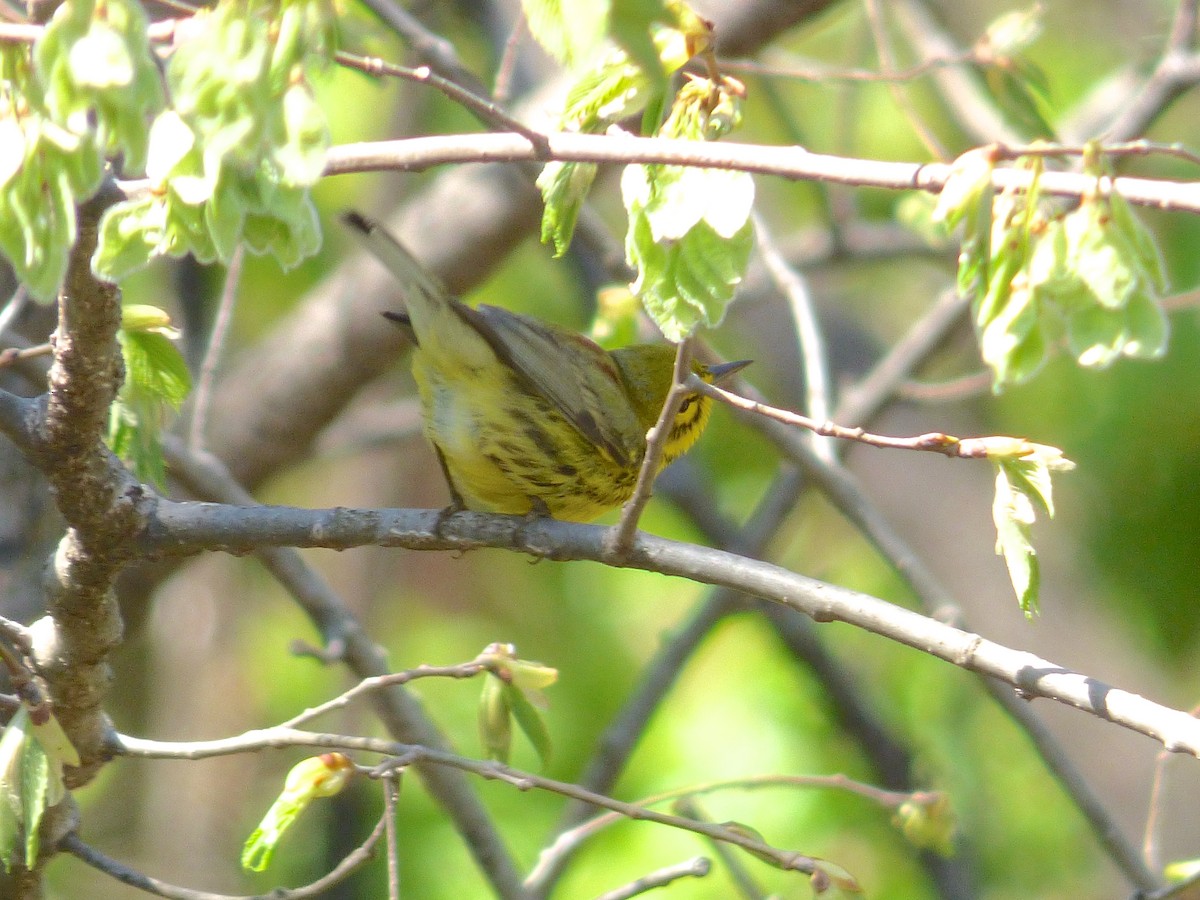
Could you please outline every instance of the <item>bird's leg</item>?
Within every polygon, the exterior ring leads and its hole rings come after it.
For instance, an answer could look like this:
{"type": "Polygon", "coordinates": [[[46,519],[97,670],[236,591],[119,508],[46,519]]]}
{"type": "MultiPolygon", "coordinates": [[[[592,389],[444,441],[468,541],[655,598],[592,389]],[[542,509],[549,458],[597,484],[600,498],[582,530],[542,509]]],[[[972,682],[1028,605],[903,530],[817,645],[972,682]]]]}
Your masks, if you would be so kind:
{"type": "MultiPolygon", "coordinates": [[[[547,505],[541,497],[529,497],[530,510],[522,516],[522,523],[517,527],[514,537],[514,542],[521,547],[526,544],[526,529],[531,525],[542,519],[553,518],[547,505]]],[[[536,563],[541,561],[542,557],[536,555],[531,562],[536,563]]]]}
{"type": "Polygon", "coordinates": [[[434,532],[437,537],[443,537],[442,529],[446,521],[457,512],[464,511],[467,507],[462,497],[454,483],[441,448],[435,444],[434,449],[446,483],[451,499],[450,504],[439,511],[434,528],[434,532]]]}

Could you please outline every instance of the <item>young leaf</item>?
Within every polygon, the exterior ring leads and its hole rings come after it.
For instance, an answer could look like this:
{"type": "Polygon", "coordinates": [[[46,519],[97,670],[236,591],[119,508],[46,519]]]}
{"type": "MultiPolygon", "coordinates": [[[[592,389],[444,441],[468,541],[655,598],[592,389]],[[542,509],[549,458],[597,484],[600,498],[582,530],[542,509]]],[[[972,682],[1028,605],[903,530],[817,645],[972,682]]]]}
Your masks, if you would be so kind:
{"type": "Polygon", "coordinates": [[[288,772],[283,790],[273,803],[263,819],[244,844],[241,860],[242,868],[252,871],[264,871],[268,866],[275,850],[285,834],[313,799],[334,796],[344,788],[355,771],[352,760],[337,751],[303,759],[288,772]]]}
{"type": "Polygon", "coordinates": [[[485,756],[506,764],[510,758],[512,734],[509,698],[503,682],[495,677],[489,676],[484,679],[478,710],[478,721],[482,747],[485,756]]]}
{"type": "Polygon", "coordinates": [[[46,104],[52,118],[77,135],[91,140],[94,131],[96,144],[107,157],[123,154],[126,168],[138,171],[144,162],[147,143],[147,123],[163,103],[162,80],[148,41],[145,14],[140,4],[131,0],[68,0],[59,6],[35,48],[38,69],[46,89],[46,104]]]}
{"type": "Polygon", "coordinates": [[[506,696],[507,704],[517,724],[537,753],[544,770],[549,766],[552,747],[549,733],[540,712],[521,689],[515,684],[503,685],[506,696]]]}
{"type": "Polygon", "coordinates": [[[575,66],[593,55],[605,37],[610,13],[609,3],[604,0],[522,0],[521,5],[531,34],[545,50],[568,66],[575,66]]]}
{"type": "Polygon", "coordinates": [[[200,262],[226,260],[243,239],[252,252],[273,254],[284,268],[294,266],[320,248],[320,228],[308,191],[323,172],[329,136],[325,117],[312,92],[310,76],[327,65],[334,51],[333,12],[331,0],[249,0],[249,4],[219,3],[210,13],[194,17],[170,58],[166,73],[174,107],[158,116],[150,132],[147,171],[156,189],[151,203],[122,204],[106,215],[92,269],[111,278],[132,271],[156,256],[193,254],[200,262]]]}
{"type": "Polygon", "coordinates": [[[907,840],[915,847],[932,850],[943,856],[951,856],[954,851],[954,837],[957,827],[948,796],[939,792],[921,801],[910,799],[899,806],[893,818],[893,824],[901,830],[907,840]]]}
{"type": "Polygon", "coordinates": [[[0,738],[0,859],[8,872],[19,859],[24,867],[33,868],[40,852],[39,830],[42,817],[46,809],[60,801],[64,795],[61,777],[61,763],[54,765],[39,741],[31,724],[28,708],[21,706],[6,726],[0,738]]]}
{"type": "MultiPolygon", "coordinates": [[[[584,133],[599,133],[653,105],[662,97],[667,77],[685,64],[698,43],[679,29],[657,26],[652,29],[651,40],[655,53],[650,61],[634,56],[627,49],[616,49],[607,54],[596,66],[584,72],[568,93],[559,124],[560,130],[584,133]]],[[[550,162],[536,180],[545,206],[541,230],[542,242],[552,244],[560,257],[568,249],[579,213],[595,175],[595,164],[550,162]]]]}
{"type": "Polygon", "coordinates": [[[165,486],[165,473],[159,436],[170,412],[178,410],[190,389],[190,377],[185,362],[172,341],[179,336],[164,312],[153,307],[131,306],[124,312],[122,328],[118,335],[125,361],[126,378],[110,411],[109,444],[114,453],[127,462],[140,479],[161,486],[165,486]]]}
{"type": "MultiPolygon", "coordinates": [[[[628,165],[622,174],[622,195],[629,218],[625,255],[638,274],[632,288],[667,339],[680,341],[701,324],[718,325],[744,273],[753,244],[753,227],[749,219],[754,197],[754,180],[748,173],[665,165],[628,165]]],[[[693,77],[680,91],[662,132],[664,136],[700,141],[718,136],[737,123],[743,90],[739,82],[727,78],[720,84],[693,77]]]]}
{"type": "Polygon", "coordinates": [[[1031,539],[1031,529],[1038,510],[1052,518],[1054,513],[1052,494],[1051,473],[1055,471],[1068,471],[1075,466],[1058,448],[1028,442],[1006,439],[995,443],[988,453],[996,468],[996,483],[993,507],[993,518],[997,533],[996,553],[1004,558],[1017,597],[1023,611],[1030,617],[1037,612],[1039,577],[1038,560],[1031,539]]]}

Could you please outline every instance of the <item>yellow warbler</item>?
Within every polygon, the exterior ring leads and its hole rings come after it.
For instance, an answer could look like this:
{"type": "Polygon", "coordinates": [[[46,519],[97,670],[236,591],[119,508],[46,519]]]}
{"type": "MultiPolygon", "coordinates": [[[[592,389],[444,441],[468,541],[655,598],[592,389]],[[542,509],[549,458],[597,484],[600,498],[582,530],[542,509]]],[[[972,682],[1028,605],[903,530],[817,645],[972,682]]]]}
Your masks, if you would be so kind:
{"type": "MultiPolygon", "coordinates": [[[[408,330],[416,342],[412,364],[422,403],[426,435],[436,450],[456,508],[511,514],[540,514],[573,521],[588,521],[624,503],[631,496],[646,448],[646,433],[656,422],[671,386],[675,351],[670,345],[642,344],[607,352],[580,333],[494,306],[469,307],[451,298],[383,227],[352,211],[343,218],[404,286],[407,312],[383,314],[408,330]]],[[[694,393],[684,400],[666,441],[661,468],[688,450],[703,431],[711,411],[711,399],[694,393]]],[[[743,368],[746,361],[709,367],[694,362],[693,371],[710,383],[743,368]]]]}

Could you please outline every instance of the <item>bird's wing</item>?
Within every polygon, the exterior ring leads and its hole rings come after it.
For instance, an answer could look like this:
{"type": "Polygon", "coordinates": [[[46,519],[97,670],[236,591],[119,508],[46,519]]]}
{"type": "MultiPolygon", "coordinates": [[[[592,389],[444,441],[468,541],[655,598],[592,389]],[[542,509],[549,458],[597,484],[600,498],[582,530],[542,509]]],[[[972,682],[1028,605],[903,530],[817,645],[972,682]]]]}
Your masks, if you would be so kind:
{"type": "Polygon", "coordinates": [[[644,453],[644,431],[632,408],[619,372],[608,353],[583,335],[536,319],[493,306],[482,305],[477,308],[458,307],[459,312],[473,322],[492,346],[498,357],[512,368],[528,387],[548,400],[587,439],[620,465],[630,465],[644,453]]]}

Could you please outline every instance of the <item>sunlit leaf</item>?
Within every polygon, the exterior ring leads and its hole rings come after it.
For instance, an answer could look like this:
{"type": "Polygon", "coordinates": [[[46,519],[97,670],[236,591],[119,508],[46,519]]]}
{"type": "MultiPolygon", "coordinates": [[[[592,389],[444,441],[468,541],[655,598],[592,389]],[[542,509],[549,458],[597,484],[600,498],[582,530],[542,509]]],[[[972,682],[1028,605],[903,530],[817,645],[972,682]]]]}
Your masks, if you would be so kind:
{"type": "Polygon", "coordinates": [[[252,871],[264,871],[269,865],[274,852],[284,836],[313,799],[331,797],[342,791],[355,771],[352,760],[340,753],[333,752],[303,759],[288,772],[283,789],[258,826],[244,844],[241,860],[242,868],[252,871]]]}
{"type": "Polygon", "coordinates": [[[1069,471],[1074,465],[1056,448],[1025,442],[1023,447],[1000,450],[990,456],[996,467],[996,478],[993,517],[997,533],[996,553],[1004,558],[1017,597],[1023,611],[1030,616],[1037,612],[1039,580],[1040,576],[1037,557],[1031,538],[1031,529],[1039,509],[1048,516],[1054,515],[1051,475],[1053,471],[1069,471]]]}
{"type": "Polygon", "coordinates": [[[590,59],[599,48],[607,32],[610,6],[606,0],[521,0],[521,5],[531,34],[546,51],[569,66],[575,66],[590,59]]]}

